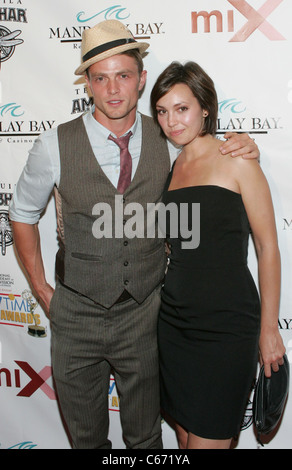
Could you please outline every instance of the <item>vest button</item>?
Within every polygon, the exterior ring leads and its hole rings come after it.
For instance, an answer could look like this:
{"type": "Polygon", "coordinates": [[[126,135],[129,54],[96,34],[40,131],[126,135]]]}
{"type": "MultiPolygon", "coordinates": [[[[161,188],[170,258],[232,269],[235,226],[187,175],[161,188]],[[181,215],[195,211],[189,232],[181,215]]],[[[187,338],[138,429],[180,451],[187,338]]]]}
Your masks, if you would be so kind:
{"type": "Polygon", "coordinates": [[[126,239],[124,242],[124,246],[127,246],[128,245],[128,241],[126,239]]]}
{"type": "Polygon", "coordinates": [[[127,261],[125,261],[124,264],[124,266],[128,266],[129,262],[127,261]]]}
{"type": "Polygon", "coordinates": [[[124,285],[128,285],[129,284],[129,280],[125,280],[124,283],[124,285]]]}

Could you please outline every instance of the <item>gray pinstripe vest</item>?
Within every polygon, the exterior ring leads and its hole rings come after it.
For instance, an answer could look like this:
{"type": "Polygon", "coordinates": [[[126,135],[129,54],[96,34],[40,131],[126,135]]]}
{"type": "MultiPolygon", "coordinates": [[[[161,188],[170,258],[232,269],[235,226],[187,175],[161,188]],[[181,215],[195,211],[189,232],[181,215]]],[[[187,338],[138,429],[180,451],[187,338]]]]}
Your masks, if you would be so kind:
{"type": "Polygon", "coordinates": [[[167,176],[170,169],[170,160],[166,142],[161,138],[159,130],[151,118],[142,115],[142,146],[139,164],[132,182],[122,197],[107,178],[95,158],[81,117],[58,127],[61,168],[61,177],[56,199],[57,205],[59,234],[61,239],[60,246],[56,259],[56,274],[65,285],[108,308],[114,304],[125,288],[137,302],[141,303],[163,279],[165,267],[164,240],[158,237],[131,237],[136,230],[132,230],[130,237],[122,227],[132,227],[133,213],[124,214],[129,203],[139,203],[142,209],[143,217],[138,222],[144,224],[144,235],[153,233],[147,223],[147,204],[151,203],[156,204],[160,201],[167,176]],[[106,219],[106,213],[103,214],[104,227],[111,222],[112,237],[97,238],[93,229],[98,218],[93,213],[94,205],[104,202],[110,209],[111,218],[106,219]],[[114,220],[121,222],[117,231],[114,220]]]}

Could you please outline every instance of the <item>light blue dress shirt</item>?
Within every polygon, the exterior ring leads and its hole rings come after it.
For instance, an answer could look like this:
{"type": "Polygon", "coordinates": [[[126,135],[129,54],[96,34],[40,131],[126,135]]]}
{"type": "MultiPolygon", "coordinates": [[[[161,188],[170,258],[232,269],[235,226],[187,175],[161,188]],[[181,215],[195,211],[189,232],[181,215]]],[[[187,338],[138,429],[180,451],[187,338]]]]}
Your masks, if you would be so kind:
{"type": "MultiPolygon", "coordinates": [[[[31,224],[37,223],[41,214],[45,208],[52,191],[55,185],[58,187],[60,179],[60,159],[58,142],[57,129],[55,128],[45,132],[38,137],[29,153],[28,159],[15,189],[12,200],[10,204],[9,214],[11,220],[31,224]]],[[[120,149],[116,144],[108,139],[110,131],[100,124],[93,116],[94,107],[82,116],[88,136],[95,156],[99,164],[106,175],[113,185],[117,187],[120,169],[120,149]]],[[[141,115],[138,111],[135,122],[131,129],[132,133],[129,144],[129,150],[132,157],[132,180],[138,165],[141,151],[142,133],[142,120],[141,115]]],[[[171,162],[177,157],[177,150],[169,145],[170,157],[171,162]]]]}

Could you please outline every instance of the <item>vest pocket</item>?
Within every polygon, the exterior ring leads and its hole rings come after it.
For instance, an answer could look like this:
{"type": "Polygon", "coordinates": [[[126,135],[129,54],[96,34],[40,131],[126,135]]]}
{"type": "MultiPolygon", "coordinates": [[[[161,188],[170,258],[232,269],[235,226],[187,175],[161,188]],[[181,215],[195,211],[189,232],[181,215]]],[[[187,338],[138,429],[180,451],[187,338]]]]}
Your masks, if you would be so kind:
{"type": "Polygon", "coordinates": [[[151,257],[152,255],[156,255],[158,253],[163,249],[164,245],[164,240],[161,244],[157,245],[157,244],[152,248],[146,252],[143,253],[142,257],[145,258],[151,257]]]}
{"type": "Polygon", "coordinates": [[[93,261],[97,261],[101,260],[102,256],[101,255],[85,254],[87,253],[72,252],[71,255],[74,258],[81,259],[79,260],[93,261]]]}

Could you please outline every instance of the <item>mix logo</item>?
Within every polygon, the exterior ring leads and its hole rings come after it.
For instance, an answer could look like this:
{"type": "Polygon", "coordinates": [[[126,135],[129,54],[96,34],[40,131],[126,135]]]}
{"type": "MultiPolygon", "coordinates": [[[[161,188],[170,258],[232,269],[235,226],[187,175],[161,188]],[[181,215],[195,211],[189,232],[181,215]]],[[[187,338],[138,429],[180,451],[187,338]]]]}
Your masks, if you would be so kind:
{"type": "MultiPolygon", "coordinates": [[[[47,382],[52,376],[52,368],[48,366],[43,367],[41,371],[37,372],[34,370],[30,364],[24,361],[14,361],[18,367],[12,370],[6,367],[0,367],[0,388],[5,386],[8,387],[21,388],[21,389],[17,394],[18,397],[22,397],[31,398],[39,389],[51,400],[56,400],[56,395],[53,389],[47,382]],[[26,375],[30,380],[23,388],[22,385],[22,376],[21,371],[26,374],[26,375]]],[[[114,377],[110,377],[110,382],[108,396],[108,407],[109,411],[119,412],[119,406],[120,400],[117,391],[114,377]]],[[[0,340],[0,365],[2,362],[2,344],[0,340]]]]}
{"type": "Polygon", "coordinates": [[[9,387],[21,388],[21,389],[16,396],[30,398],[36,391],[40,390],[51,400],[56,400],[56,396],[54,390],[46,383],[48,379],[52,377],[52,368],[49,366],[45,366],[40,372],[36,372],[27,362],[23,361],[13,361],[20,367],[10,371],[7,367],[2,367],[0,370],[0,387],[4,386],[9,387]],[[22,382],[21,371],[25,373],[27,377],[31,380],[22,388],[22,382]]]}
{"type": "MultiPolygon", "coordinates": [[[[228,42],[244,42],[258,29],[265,37],[271,41],[285,40],[281,33],[274,28],[267,20],[271,13],[281,4],[283,0],[266,0],[258,10],[254,9],[246,0],[227,0],[234,8],[248,20],[232,37],[228,42]]],[[[197,11],[191,12],[191,17],[192,33],[198,33],[198,19],[203,17],[204,25],[204,33],[210,33],[211,29],[211,18],[215,17],[216,23],[216,32],[234,32],[234,10],[227,10],[225,19],[225,13],[219,10],[214,10],[210,12],[206,11],[197,11]]]]}
{"type": "MultiPolygon", "coordinates": [[[[49,366],[45,366],[40,372],[36,372],[31,365],[24,361],[15,361],[14,362],[20,367],[13,370],[6,367],[0,367],[0,388],[5,386],[11,388],[9,387],[21,388],[21,390],[17,394],[18,397],[24,397],[29,398],[40,389],[50,400],[56,400],[56,395],[54,390],[47,382],[52,376],[52,368],[49,366]],[[22,384],[21,371],[25,373],[31,380],[22,389],[22,384]]],[[[109,387],[108,398],[109,411],[119,411],[119,404],[120,400],[117,392],[115,380],[112,376],[111,378],[109,387]]],[[[2,364],[2,344],[0,340],[0,364],[2,364]]]]}

